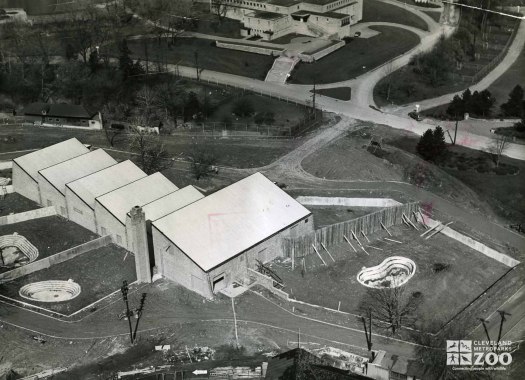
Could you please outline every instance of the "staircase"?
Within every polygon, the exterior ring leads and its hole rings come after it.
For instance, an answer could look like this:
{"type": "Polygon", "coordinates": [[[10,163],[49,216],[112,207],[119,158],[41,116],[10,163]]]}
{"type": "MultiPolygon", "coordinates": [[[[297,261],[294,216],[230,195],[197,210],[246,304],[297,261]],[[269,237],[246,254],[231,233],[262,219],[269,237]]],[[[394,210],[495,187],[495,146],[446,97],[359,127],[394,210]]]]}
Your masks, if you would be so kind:
{"type": "Polygon", "coordinates": [[[271,68],[268,72],[265,79],[266,82],[271,82],[276,83],[285,84],[295,65],[299,62],[299,58],[295,57],[290,57],[283,56],[276,58],[271,68]]]}

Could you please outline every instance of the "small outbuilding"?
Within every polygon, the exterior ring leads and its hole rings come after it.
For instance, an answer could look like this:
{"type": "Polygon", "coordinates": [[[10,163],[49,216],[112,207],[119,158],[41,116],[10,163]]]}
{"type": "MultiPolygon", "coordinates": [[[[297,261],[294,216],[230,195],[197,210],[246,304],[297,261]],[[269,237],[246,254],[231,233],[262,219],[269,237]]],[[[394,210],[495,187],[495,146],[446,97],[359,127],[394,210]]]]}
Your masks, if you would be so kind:
{"type": "Polygon", "coordinates": [[[258,260],[264,263],[282,256],[281,241],[282,237],[296,237],[314,230],[312,213],[260,173],[256,173],[172,213],[152,222],[152,233],[156,267],[159,274],[180,284],[208,298],[212,298],[213,294],[237,281],[249,278],[250,274],[248,269],[256,269],[258,260]]]}
{"type": "Polygon", "coordinates": [[[80,128],[102,129],[102,124],[100,118],[99,112],[87,110],[83,105],[66,104],[62,103],[58,104],[36,102],[28,105],[22,110],[22,114],[26,120],[40,125],[59,126],[75,128],[82,127],[80,128]]]}

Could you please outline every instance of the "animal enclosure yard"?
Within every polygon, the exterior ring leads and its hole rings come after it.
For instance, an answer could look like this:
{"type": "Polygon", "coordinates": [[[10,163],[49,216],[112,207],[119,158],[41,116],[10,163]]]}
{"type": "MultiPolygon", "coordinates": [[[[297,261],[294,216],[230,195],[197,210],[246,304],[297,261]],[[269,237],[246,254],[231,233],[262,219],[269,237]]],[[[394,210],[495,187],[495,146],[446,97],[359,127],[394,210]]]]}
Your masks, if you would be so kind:
{"type": "Polygon", "coordinates": [[[10,193],[1,198],[0,199],[0,216],[4,216],[13,213],[19,213],[40,208],[40,206],[35,202],[17,193],[10,193]]]}
{"type": "Polygon", "coordinates": [[[404,226],[390,228],[393,238],[383,231],[369,236],[371,243],[367,243],[365,237],[359,237],[369,255],[359,248],[355,240],[351,241],[357,251],[356,253],[347,242],[327,247],[335,262],[319,246],[319,252],[328,265],[324,266],[318,256],[314,253],[304,257],[306,272],[302,274],[302,259],[295,258],[296,268],[292,272],[290,261],[273,265],[272,269],[283,279],[285,286],[283,290],[298,300],[334,309],[338,309],[338,302],[341,301],[341,311],[359,314],[358,307],[368,288],[360,284],[356,277],[363,267],[367,268],[381,264],[387,257],[400,256],[413,260],[417,267],[414,275],[404,286],[406,296],[418,295],[421,302],[416,312],[416,328],[433,322],[444,323],[472,301],[510,268],[456,241],[441,234],[436,235],[427,240],[419,235],[423,231],[416,231],[404,226]],[[385,237],[400,241],[401,244],[385,240],[385,237]]]}
{"type": "MultiPolygon", "coordinates": [[[[0,236],[16,233],[23,236],[40,251],[37,261],[41,259],[95,239],[98,235],[82,227],[59,216],[52,216],[50,217],[39,218],[23,222],[5,225],[0,226],[0,236]]],[[[2,267],[0,272],[5,271],[2,267]]]]}
{"type": "Polygon", "coordinates": [[[69,260],[14,280],[10,282],[0,285],[0,294],[5,296],[64,314],[68,315],[85,307],[115,291],[119,290],[123,280],[127,280],[129,284],[136,280],[134,257],[121,247],[111,244],[106,246],[87,252],[69,260]],[[52,280],[68,281],[70,278],[81,286],[81,293],[74,299],[67,301],[52,303],[46,303],[24,299],[18,293],[20,288],[25,285],[36,282],[52,280]]]}

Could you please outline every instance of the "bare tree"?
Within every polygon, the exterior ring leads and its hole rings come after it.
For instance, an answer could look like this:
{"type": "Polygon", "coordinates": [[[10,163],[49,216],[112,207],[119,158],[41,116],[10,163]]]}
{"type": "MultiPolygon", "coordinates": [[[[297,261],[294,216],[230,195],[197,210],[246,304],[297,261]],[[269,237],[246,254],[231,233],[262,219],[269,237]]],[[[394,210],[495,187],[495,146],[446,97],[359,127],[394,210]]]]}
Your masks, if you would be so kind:
{"type": "Polygon", "coordinates": [[[359,308],[362,313],[366,315],[371,312],[375,324],[379,327],[386,327],[394,336],[401,326],[411,326],[415,320],[415,311],[420,301],[421,295],[406,295],[404,285],[399,287],[385,288],[378,289],[370,288],[361,302],[359,308]]]}
{"type": "Polygon", "coordinates": [[[172,166],[173,161],[161,140],[159,135],[151,134],[146,131],[142,131],[135,129],[131,132],[129,145],[130,150],[138,155],[138,165],[145,173],[150,174],[162,171],[172,166]]]}
{"type": "Polygon", "coordinates": [[[211,7],[212,12],[216,15],[221,24],[223,20],[226,16],[229,6],[226,0],[212,0],[211,7]]]}
{"type": "Polygon", "coordinates": [[[198,180],[203,177],[206,177],[212,173],[217,171],[215,164],[216,164],[216,156],[207,149],[206,147],[194,145],[193,150],[190,156],[191,166],[191,170],[196,180],[198,180]]]}
{"type": "Polygon", "coordinates": [[[487,148],[487,152],[491,154],[495,163],[496,167],[500,167],[499,166],[501,155],[505,152],[508,147],[508,143],[509,141],[507,136],[496,134],[493,138],[489,144],[487,148]]]}
{"type": "Polygon", "coordinates": [[[386,64],[385,65],[383,70],[385,74],[386,88],[386,100],[390,102],[390,96],[394,80],[394,78],[392,74],[394,71],[394,67],[392,62],[391,61],[386,64]]]}

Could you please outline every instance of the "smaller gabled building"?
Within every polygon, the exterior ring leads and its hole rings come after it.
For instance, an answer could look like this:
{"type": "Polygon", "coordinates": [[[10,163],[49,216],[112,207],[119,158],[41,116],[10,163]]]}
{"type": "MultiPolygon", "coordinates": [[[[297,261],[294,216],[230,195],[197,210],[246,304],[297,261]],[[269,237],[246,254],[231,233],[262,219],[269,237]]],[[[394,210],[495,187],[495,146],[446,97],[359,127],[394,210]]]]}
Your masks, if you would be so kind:
{"type": "Polygon", "coordinates": [[[38,172],[43,169],[71,159],[89,152],[88,148],[75,138],[70,139],[47,147],[14,159],[12,169],[13,185],[14,191],[38,203],[41,202],[38,180],[38,172]]]}
{"type": "Polygon", "coordinates": [[[149,176],[137,180],[96,198],[95,207],[94,207],[97,226],[97,233],[102,236],[110,234],[115,235],[116,243],[127,249],[133,250],[133,247],[128,247],[128,239],[126,235],[126,223],[128,214],[132,208],[137,206],[141,207],[161,198],[178,190],[178,187],[163,175],[157,172],[149,176]]]}
{"type": "Polygon", "coordinates": [[[129,160],[127,160],[93,173],[66,184],[65,193],[68,214],[70,220],[94,232],[97,232],[97,226],[95,216],[95,208],[96,198],[147,176],[142,170],[129,160]]]}
{"type": "Polygon", "coordinates": [[[281,242],[282,237],[294,237],[313,231],[313,219],[310,212],[260,173],[248,177],[157,220],[152,222],[152,233],[156,267],[159,274],[180,284],[208,298],[212,298],[213,294],[237,281],[249,278],[249,269],[256,269],[257,261],[268,262],[282,255],[281,242]]]}
{"type": "Polygon", "coordinates": [[[28,105],[22,110],[22,114],[26,120],[38,123],[42,125],[73,127],[79,127],[97,129],[102,129],[102,125],[99,113],[95,111],[88,111],[83,105],[63,104],[65,103],[55,104],[36,102],[28,105]]]}
{"type": "Polygon", "coordinates": [[[111,166],[117,163],[111,156],[101,149],[98,149],[41,170],[38,173],[38,180],[40,192],[40,204],[47,206],[54,206],[59,214],[68,218],[68,211],[65,194],[66,190],[66,184],[80,178],[111,166]]]}

